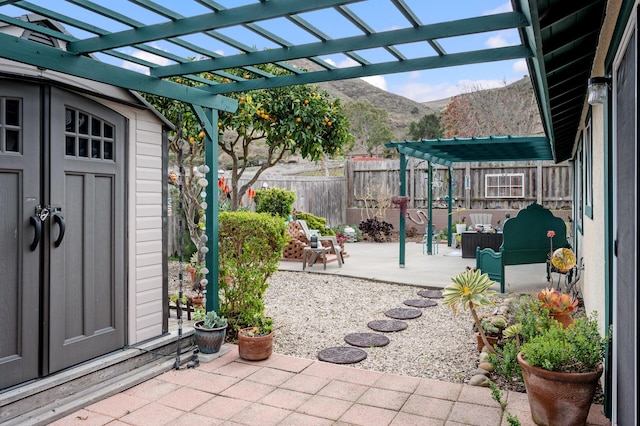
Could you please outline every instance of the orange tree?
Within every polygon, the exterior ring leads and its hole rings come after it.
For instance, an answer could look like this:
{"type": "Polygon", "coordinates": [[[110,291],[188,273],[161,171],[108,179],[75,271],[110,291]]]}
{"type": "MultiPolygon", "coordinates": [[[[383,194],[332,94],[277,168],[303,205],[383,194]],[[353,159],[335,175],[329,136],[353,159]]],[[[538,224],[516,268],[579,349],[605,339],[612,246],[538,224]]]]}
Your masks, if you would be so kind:
{"type": "Polygon", "coordinates": [[[228,94],[239,101],[237,113],[221,113],[218,124],[219,136],[218,144],[220,150],[231,158],[231,210],[238,210],[241,198],[265,170],[276,165],[285,155],[300,154],[303,158],[315,161],[323,158],[341,155],[341,151],[353,141],[353,137],[349,132],[349,124],[339,99],[330,99],[327,92],[318,90],[316,86],[308,85],[294,86],[228,94]],[[240,187],[239,182],[249,165],[245,159],[249,156],[251,146],[260,142],[266,144],[267,151],[257,170],[253,171],[252,177],[240,187]]]}
{"type": "MultiPolygon", "coordinates": [[[[242,198],[265,170],[275,165],[288,154],[299,154],[304,158],[314,161],[326,157],[338,156],[355,139],[349,132],[349,124],[339,99],[330,99],[328,93],[311,84],[246,92],[230,93],[225,96],[238,99],[239,109],[234,114],[220,113],[218,125],[218,151],[231,157],[231,181],[227,181],[229,198],[224,204],[234,211],[239,209],[242,198]],[[247,171],[250,148],[259,143],[265,143],[268,149],[259,167],[246,184],[239,186],[240,177],[247,171]]],[[[203,219],[200,196],[201,188],[198,184],[199,176],[193,172],[204,160],[204,134],[201,123],[189,105],[170,99],[152,95],[142,94],[148,101],[175,126],[176,130],[169,134],[169,152],[175,154],[179,152],[185,171],[179,180],[177,173],[170,174],[169,183],[176,186],[182,185],[184,197],[183,206],[185,221],[192,242],[198,247],[202,233],[203,219]]],[[[202,72],[194,78],[176,77],[170,78],[183,85],[192,86],[205,85],[209,79],[212,84],[223,84],[231,82],[230,78],[202,72]]],[[[242,70],[227,70],[228,77],[247,79],[253,76],[242,70]]],[[[256,67],[265,71],[281,75],[289,72],[269,64],[256,67]]]]}

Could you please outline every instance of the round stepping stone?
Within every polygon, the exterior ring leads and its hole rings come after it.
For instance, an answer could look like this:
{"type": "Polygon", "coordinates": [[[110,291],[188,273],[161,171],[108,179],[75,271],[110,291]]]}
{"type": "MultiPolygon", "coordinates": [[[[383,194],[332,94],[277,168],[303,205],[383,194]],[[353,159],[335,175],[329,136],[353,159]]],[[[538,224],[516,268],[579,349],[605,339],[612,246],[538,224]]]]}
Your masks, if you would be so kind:
{"type": "Polygon", "coordinates": [[[322,350],[318,354],[318,359],[322,361],[338,364],[350,364],[359,362],[363,360],[367,357],[367,353],[361,349],[349,347],[333,347],[322,350]]]}
{"type": "Polygon", "coordinates": [[[437,304],[435,301],[426,299],[410,299],[412,300],[407,300],[403,302],[405,305],[414,307],[423,308],[437,306],[437,304]]]}
{"type": "Polygon", "coordinates": [[[388,345],[390,341],[389,338],[383,335],[374,333],[354,333],[350,334],[344,337],[345,342],[351,345],[361,347],[380,347],[388,345]]]}
{"type": "Polygon", "coordinates": [[[395,332],[403,330],[408,327],[406,322],[395,320],[375,320],[368,323],[367,326],[372,329],[376,331],[383,332],[395,332]]]}
{"type": "Polygon", "coordinates": [[[420,317],[423,313],[421,311],[416,309],[402,308],[395,308],[385,312],[386,316],[397,319],[412,319],[420,317]]]}
{"type": "Polygon", "coordinates": [[[439,290],[422,290],[417,293],[418,295],[426,298],[439,299],[443,298],[442,292],[439,290]]]}

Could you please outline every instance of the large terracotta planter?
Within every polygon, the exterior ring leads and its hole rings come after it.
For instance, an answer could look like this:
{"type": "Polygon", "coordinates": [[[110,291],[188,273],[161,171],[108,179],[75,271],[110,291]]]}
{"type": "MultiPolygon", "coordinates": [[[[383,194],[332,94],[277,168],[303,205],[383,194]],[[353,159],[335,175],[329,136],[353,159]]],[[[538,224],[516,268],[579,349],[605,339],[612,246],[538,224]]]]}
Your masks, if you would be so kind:
{"type": "Polygon", "coordinates": [[[208,329],[201,326],[204,321],[199,321],[194,324],[194,337],[195,343],[198,347],[199,351],[204,354],[218,353],[225,339],[227,326],[218,328],[208,329]]]}
{"type": "Polygon", "coordinates": [[[586,373],[567,373],[553,372],[529,365],[518,352],[517,359],[522,371],[533,421],[538,425],[553,426],[557,425],[570,426],[585,425],[593,400],[599,379],[603,372],[603,366],[599,365],[597,371],[586,373]]]}
{"type": "Polygon", "coordinates": [[[243,332],[244,328],[238,331],[238,347],[239,357],[246,360],[257,361],[267,359],[272,354],[273,348],[273,341],[274,333],[272,332],[268,335],[252,337],[246,336],[243,332]]]}

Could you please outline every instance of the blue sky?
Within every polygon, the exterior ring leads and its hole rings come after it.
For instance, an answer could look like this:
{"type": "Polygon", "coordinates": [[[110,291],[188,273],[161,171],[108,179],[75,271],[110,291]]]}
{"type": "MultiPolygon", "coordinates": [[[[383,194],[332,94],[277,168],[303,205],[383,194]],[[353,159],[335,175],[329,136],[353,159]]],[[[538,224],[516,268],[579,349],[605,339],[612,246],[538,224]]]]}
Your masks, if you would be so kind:
{"type": "MultiPolygon", "coordinates": [[[[514,60],[459,67],[454,67],[364,78],[370,83],[385,90],[421,102],[441,99],[474,89],[499,87],[517,80],[528,74],[524,60],[514,60]]],[[[404,0],[424,24],[511,11],[510,0],[404,0]]],[[[367,2],[351,4],[347,6],[377,32],[408,27],[408,22],[392,5],[390,0],[371,0],[367,2]]],[[[516,30],[439,40],[447,53],[520,44],[516,30]]],[[[337,12],[330,10],[306,13],[299,15],[332,38],[362,34],[337,12]]],[[[84,11],[71,3],[61,0],[32,0],[32,2],[65,13],[96,26],[111,31],[125,30],[129,27],[99,15],[84,11]]],[[[144,24],[164,22],[164,18],[126,0],[93,0],[98,4],[106,5],[124,15],[144,24]]],[[[299,44],[318,41],[287,20],[282,18],[258,22],[260,26],[285,39],[299,44]]],[[[232,27],[219,30],[224,34],[258,49],[273,48],[278,46],[244,27],[232,27]]],[[[154,0],[158,3],[186,16],[210,12],[194,0],[154,0]]],[[[206,36],[195,34],[183,38],[222,55],[236,54],[237,49],[206,36]]],[[[428,55],[434,54],[426,43],[417,43],[397,47],[401,52],[410,58],[415,57],[417,50],[423,55],[426,48],[428,55]]],[[[159,64],[170,64],[169,60],[133,48],[122,48],[125,53],[159,64]]],[[[187,57],[196,55],[173,44],[161,41],[152,43],[153,47],[187,57]]],[[[390,55],[381,49],[357,52],[371,62],[383,62],[390,59],[390,55]]],[[[142,72],[148,72],[147,68],[131,63],[124,63],[119,59],[99,54],[99,59],[142,72]]],[[[354,64],[351,59],[343,55],[329,55],[321,58],[338,67],[354,64]]],[[[229,8],[256,2],[256,0],[218,0],[219,3],[229,8]]],[[[25,13],[12,6],[0,6],[0,13],[15,16],[25,13]]],[[[67,28],[75,37],[84,38],[92,35],[76,28],[67,28]]]]}

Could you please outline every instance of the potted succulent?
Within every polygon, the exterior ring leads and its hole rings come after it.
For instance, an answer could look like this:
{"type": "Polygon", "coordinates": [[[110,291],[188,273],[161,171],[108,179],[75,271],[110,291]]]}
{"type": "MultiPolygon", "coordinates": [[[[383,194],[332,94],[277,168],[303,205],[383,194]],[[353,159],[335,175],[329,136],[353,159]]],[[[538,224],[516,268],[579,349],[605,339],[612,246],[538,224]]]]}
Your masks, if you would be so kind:
{"type": "Polygon", "coordinates": [[[467,267],[465,271],[452,278],[452,282],[443,290],[443,305],[450,306],[452,310],[456,313],[459,305],[465,310],[469,309],[474,321],[476,328],[479,332],[483,343],[487,347],[489,352],[495,353],[493,347],[488,340],[484,329],[481,324],[481,320],[475,308],[494,304],[490,297],[497,293],[489,288],[497,283],[490,280],[487,274],[475,269],[471,269],[467,267]]]}
{"type": "Polygon", "coordinates": [[[240,329],[238,332],[238,353],[240,358],[254,361],[267,359],[272,354],[273,348],[273,322],[272,318],[260,316],[256,316],[252,322],[254,325],[240,329]]]}
{"type": "Polygon", "coordinates": [[[553,288],[545,288],[545,289],[537,293],[537,297],[541,304],[542,308],[547,309],[550,315],[559,322],[566,328],[573,322],[572,313],[578,306],[579,300],[573,298],[569,295],[553,288]]]}
{"type": "Polygon", "coordinates": [[[533,419],[537,425],[581,425],[585,424],[603,368],[603,361],[610,333],[604,337],[600,335],[594,311],[591,317],[578,318],[566,328],[556,324],[540,332],[535,336],[523,343],[517,356],[518,363],[521,367],[533,419]]]}
{"type": "Polygon", "coordinates": [[[225,317],[220,316],[214,311],[204,312],[206,311],[202,308],[196,310],[194,314],[194,335],[195,343],[202,354],[207,354],[218,353],[225,340],[226,330],[228,323],[225,317]]]}
{"type": "MultiPolygon", "coordinates": [[[[480,317],[480,323],[488,342],[491,346],[495,346],[502,337],[502,332],[507,326],[507,319],[504,315],[498,314],[493,314],[491,315],[480,317]]],[[[479,332],[476,325],[474,323],[474,330],[477,334],[477,339],[478,349],[480,352],[485,345],[479,332]]]]}

